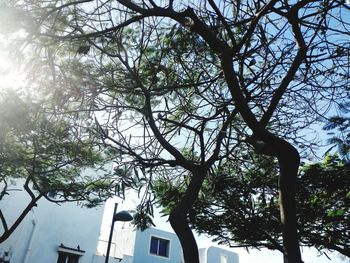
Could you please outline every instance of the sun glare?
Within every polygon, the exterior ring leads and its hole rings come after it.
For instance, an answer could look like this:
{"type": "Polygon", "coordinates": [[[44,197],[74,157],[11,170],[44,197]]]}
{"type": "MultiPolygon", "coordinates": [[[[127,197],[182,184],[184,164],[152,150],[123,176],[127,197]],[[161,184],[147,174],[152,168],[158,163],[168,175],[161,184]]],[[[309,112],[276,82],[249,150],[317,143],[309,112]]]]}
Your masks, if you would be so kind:
{"type": "Polygon", "coordinates": [[[21,72],[18,66],[6,53],[2,52],[0,52],[0,87],[2,90],[5,89],[16,89],[23,85],[25,80],[25,76],[23,72],[21,72]]]}
{"type": "Polygon", "coordinates": [[[6,50],[6,48],[5,48],[9,41],[4,35],[0,34],[0,90],[9,89],[17,89],[23,85],[25,81],[25,75],[21,70],[19,66],[15,61],[15,57],[10,55],[6,50]]]}

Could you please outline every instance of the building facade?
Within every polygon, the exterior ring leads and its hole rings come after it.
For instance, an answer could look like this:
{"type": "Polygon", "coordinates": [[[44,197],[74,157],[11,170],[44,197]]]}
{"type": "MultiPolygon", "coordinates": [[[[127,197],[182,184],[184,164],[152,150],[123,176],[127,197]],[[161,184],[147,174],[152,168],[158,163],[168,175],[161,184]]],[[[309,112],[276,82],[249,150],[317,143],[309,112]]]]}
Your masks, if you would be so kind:
{"type": "Polygon", "coordinates": [[[203,263],[238,263],[239,259],[238,254],[228,250],[222,248],[210,246],[211,247],[203,248],[199,249],[199,254],[200,262],[203,263]]]}
{"type": "MultiPolygon", "coordinates": [[[[0,244],[0,263],[104,263],[107,244],[107,240],[99,240],[104,207],[90,208],[81,207],[75,202],[58,204],[50,202],[43,198],[38,202],[38,206],[32,209],[15,231],[6,241],[0,244]]],[[[152,228],[141,231],[130,225],[125,229],[114,231],[109,263],[183,263],[181,244],[174,233],[152,228]]],[[[27,193],[22,189],[23,183],[19,180],[15,180],[11,186],[12,191],[10,195],[5,196],[0,203],[0,208],[8,221],[14,221],[29,200],[27,193]]],[[[210,247],[199,250],[201,263],[238,263],[238,254],[221,248],[210,247]]]]}
{"type": "MultiPolygon", "coordinates": [[[[139,231],[134,227],[127,229],[123,229],[114,233],[113,238],[110,256],[111,254],[110,262],[135,263],[139,262],[146,263],[162,263],[166,262],[171,263],[178,263],[183,262],[182,255],[181,245],[176,235],[172,233],[154,228],[149,228],[144,231],[139,231]]],[[[103,242],[105,248],[107,244],[103,242]]],[[[102,250],[106,251],[103,247],[102,250]]]]}
{"type": "MultiPolygon", "coordinates": [[[[63,203],[59,205],[48,201],[43,198],[38,202],[38,207],[33,208],[14,232],[6,241],[0,244],[0,262],[23,263],[39,263],[43,262],[62,263],[91,263],[95,257],[103,211],[103,206],[89,209],[84,207],[78,206],[77,203],[63,203]]],[[[16,219],[28,201],[28,195],[22,188],[22,184],[21,180],[15,180],[10,188],[12,189],[11,194],[4,197],[0,204],[1,210],[10,222],[16,219]]]]}
{"type": "MultiPolygon", "coordinates": [[[[181,245],[176,235],[172,233],[154,228],[150,228],[143,231],[139,231],[134,228],[130,229],[126,229],[114,232],[114,236],[110,262],[117,263],[117,262],[126,263],[180,263],[184,262],[182,255],[181,245]]],[[[200,259],[200,263],[239,263],[238,255],[232,251],[216,247],[211,246],[199,250],[200,259]]],[[[101,261],[97,261],[93,263],[101,263],[101,261]]]]}

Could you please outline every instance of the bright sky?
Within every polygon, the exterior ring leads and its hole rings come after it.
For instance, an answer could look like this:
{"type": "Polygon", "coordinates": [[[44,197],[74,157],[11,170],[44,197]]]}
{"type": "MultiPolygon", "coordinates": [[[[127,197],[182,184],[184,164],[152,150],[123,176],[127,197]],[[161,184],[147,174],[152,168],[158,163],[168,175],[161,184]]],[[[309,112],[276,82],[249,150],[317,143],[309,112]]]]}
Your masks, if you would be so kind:
{"type": "MultiPolygon", "coordinates": [[[[247,250],[237,248],[232,250],[238,254],[240,263],[282,263],[282,257],[281,253],[267,250],[262,250],[250,249],[248,253],[247,250]]],[[[24,76],[18,73],[18,71],[13,69],[14,63],[2,52],[0,52],[0,91],[7,88],[20,86],[24,80],[24,76]]],[[[316,249],[302,248],[303,256],[304,263],[348,263],[349,261],[341,258],[337,253],[327,253],[331,260],[323,255],[320,256],[316,249]]],[[[108,240],[109,227],[115,200],[109,200],[106,205],[106,211],[104,216],[101,234],[102,239],[108,240]]],[[[119,201],[118,211],[125,210],[131,210],[135,209],[138,202],[136,195],[129,195],[126,201],[123,202],[119,201]]],[[[165,217],[160,217],[159,212],[156,213],[154,221],[157,227],[157,228],[171,232],[173,232],[169,223],[167,223],[165,217]]],[[[210,238],[203,236],[198,236],[197,234],[196,238],[199,247],[206,247],[212,245],[217,245],[212,243],[210,238]]],[[[117,224],[116,229],[123,227],[117,224]]]]}
{"type": "MultiPolygon", "coordinates": [[[[15,62],[11,59],[0,49],[0,91],[7,88],[20,86],[24,81],[24,75],[20,74],[17,67],[15,66],[15,62]]],[[[248,252],[244,249],[231,249],[238,254],[240,263],[282,263],[282,256],[280,252],[275,252],[267,250],[260,250],[252,249],[248,252]]],[[[116,199],[107,201],[107,203],[102,225],[101,238],[107,240],[108,238],[109,228],[113,211],[114,203],[119,202],[118,211],[125,210],[131,210],[135,209],[138,203],[138,199],[136,194],[129,194],[124,202],[116,199]]],[[[303,248],[302,250],[304,263],[344,263],[349,261],[341,258],[337,253],[327,253],[331,260],[323,255],[320,256],[316,249],[303,248]]],[[[154,222],[157,228],[171,232],[173,232],[169,223],[167,223],[165,217],[160,217],[158,210],[155,216],[154,222]]],[[[210,238],[196,235],[197,242],[199,247],[206,247],[212,245],[217,245],[212,243],[210,238]]],[[[6,40],[0,36],[0,45],[6,40]]],[[[122,224],[116,224],[116,229],[121,228],[122,224]]]]}
{"type": "MultiPolygon", "coordinates": [[[[24,76],[18,73],[16,69],[14,71],[14,62],[9,59],[4,53],[0,51],[0,91],[7,88],[20,86],[24,80],[24,76]]],[[[245,249],[236,248],[231,250],[239,254],[239,263],[282,263],[282,257],[281,253],[267,250],[262,250],[250,249],[248,253],[245,249]]],[[[327,253],[331,260],[329,260],[326,256],[321,255],[314,249],[303,248],[303,259],[305,263],[348,263],[349,261],[342,259],[337,253],[327,253]]],[[[102,226],[101,238],[107,240],[108,238],[109,228],[115,200],[111,200],[106,203],[106,208],[102,226]]],[[[138,202],[136,194],[127,196],[127,201],[123,202],[119,201],[118,211],[125,210],[131,210],[135,209],[138,202]]],[[[171,232],[173,231],[169,223],[167,223],[165,217],[160,217],[159,212],[156,212],[154,221],[157,227],[157,228],[171,232]]],[[[196,238],[199,247],[206,247],[212,245],[217,245],[212,243],[210,238],[203,236],[198,236],[197,234],[196,238]]],[[[117,224],[116,229],[123,227],[117,224]]]]}
{"type": "Polygon", "coordinates": [[[25,77],[23,73],[19,73],[19,69],[15,62],[13,58],[9,57],[8,53],[3,51],[2,52],[1,45],[5,39],[0,35],[0,88],[1,90],[9,88],[13,88],[18,87],[24,83],[25,79],[25,77]]]}

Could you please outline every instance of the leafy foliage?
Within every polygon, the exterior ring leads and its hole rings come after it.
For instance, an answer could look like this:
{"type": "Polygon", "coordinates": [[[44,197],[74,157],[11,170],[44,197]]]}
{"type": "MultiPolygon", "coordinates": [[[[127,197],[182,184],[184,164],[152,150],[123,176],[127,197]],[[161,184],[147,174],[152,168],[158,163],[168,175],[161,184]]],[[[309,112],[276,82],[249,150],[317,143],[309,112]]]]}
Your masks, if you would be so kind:
{"type": "MultiPolygon", "coordinates": [[[[43,92],[55,114],[69,115],[70,124],[94,128],[101,138],[103,147],[114,153],[116,165],[129,170],[128,176],[135,177],[140,173],[147,191],[153,188],[153,181],[158,178],[179,183],[183,192],[171,210],[169,220],[179,235],[183,248],[186,262],[198,262],[198,251],[186,220],[204,182],[214,183],[221,171],[236,169],[238,174],[243,171],[230,166],[241,165],[253,167],[246,157],[242,162],[236,161],[238,148],[249,142],[257,151],[278,158],[280,179],[281,208],[288,219],[282,227],[286,262],[301,262],[296,226],[294,189],[300,158],[297,148],[303,146],[307,155],[314,141],[303,136],[320,115],[326,115],[334,103],[342,103],[347,97],[349,78],[349,22],[345,13],[349,8],[345,1],[314,0],[310,1],[141,1],[73,1],[63,0],[55,2],[22,0],[8,2],[11,6],[26,13],[36,25],[14,47],[23,53],[28,46],[36,51],[30,59],[32,81],[30,85],[43,92]]],[[[236,201],[243,199],[248,203],[251,198],[248,191],[236,201]]],[[[145,205],[146,213],[151,214],[152,206],[145,205]]]]}
{"type": "Polygon", "coordinates": [[[308,245],[313,244],[317,247],[323,249],[334,249],[350,258],[349,242],[350,232],[350,204],[349,193],[350,185],[349,174],[350,164],[341,160],[338,156],[327,155],[323,162],[305,166],[302,170],[300,181],[298,201],[300,205],[299,211],[302,228],[301,227],[300,232],[303,237],[303,242],[308,245]]]}
{"type": "Polygon", "coordinates": [[[46,113],[42,107],[34,102],[29,102],[24,95],[12,90],[4,90],[0,95],[0,120],[1,124],[0,134],[0,200],[6,201],[6,195],[11,194],[9,181],[18,178],[23,184],[23,190],[28,194],[29,202],[24,204],[24,208],[15,221],[7,221],[7,215],[0,209],[0,214],[3,231],[0,236],[0,243],[7,239],[16,228],[39,199],[43,197],[53,202],[77,201],[86,206],[91,207],[99,205],[108,198],[115,194],[120,181],[114,180],[111,171],[111,159],[108,153],[100,149],[96,141],[86,129],[73,123],[65,116],[54,115],[46,113]]]}
{"type": "MultiPolygon", "coordinates": [[[[92,174],[82,175],[82,170],[88,167],[95,167],[98,171],[108,159],[106,154],[97,151],[96,144],[94,141],[78,131],[79,127],[72,127],[67,119],[60,117],[48,116],[43,112],[41,112],[39,106],[31,103],[25,103],[15,91],[4,91],[1,97],[1,134],[0,138],[1,146],[1,176],[3,183],[10,178],[24,178],[34,183],[34,188],[42,194],[46,195],[52,191],[57,191],[63,200],[89,200],[89,194],[101,192],[105,191],[107,187],[104,186],[108,179],[98,178],[92,174]]],[[[2,197],[6,192],[6,186],[2,191],[2,197]]],[[[101,195],[100,201],[104,199],[101,195]]]]}
{"type": "MultiPolygon", "coordinates": [[[[200,233],[205,233],[213,236],[215,241],[232,246],[252,247],[259,248],[265,247],[270,249],[283,251],[280,235],[281,230],[279,217],[278,194],[278,182],[276,164],[269,159],[256,156],[251,166],[242,169],[242,165],[228,164],[226,168],[217,172],[215,177],[206,181],[199,197],[192,209],[189,217],[192,227],[200,233]]],[[[303,166],[300,173],[297,188],[297,208],[300,239],[304,246],[314,246],[320,250],[335,250],[350,257],[349,245],[350,223],[350,185],[349,175],[350,164],[344,162],[335,155],[328,155],[323,162],[303,166]]],[[[171,181],[160,180],[156,185],[155,192],[158,202],[166,208],[162,212],[167,214],[176,203],[183,193],[184,187],[171,181]]]]}
{"type": "Polygon", "coordinates": [[[324,125],[323,129],[330,132],[328,134],[332,136],[328,139],[328,143],[332,145],[327,152],[332,151],[334,147],[337,147],[337,151],[341,157],[343,157],[345,161],[350,161],[350,129],[349,131],[350,123],[350,119],[347,115],[348,111],[346,104],[341,104],[340,107],[344,114],[338,116],[334,116],[328,119],[326,124],[324,125]]]}

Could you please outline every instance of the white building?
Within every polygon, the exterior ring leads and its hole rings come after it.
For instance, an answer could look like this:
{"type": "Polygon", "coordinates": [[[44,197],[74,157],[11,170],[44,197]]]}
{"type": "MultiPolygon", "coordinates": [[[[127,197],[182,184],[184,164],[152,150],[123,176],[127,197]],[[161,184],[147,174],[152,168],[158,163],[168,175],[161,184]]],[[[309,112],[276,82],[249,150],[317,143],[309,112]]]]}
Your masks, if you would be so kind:
{"type": "MultiPolygon", "coordinates": [[[[103,211],[103,207],[89,209],[79,206],[75,203],[64,203],[60,205],[50,202],[43,198],[38,203],[37,207],[33,208],[24,220],[9,238],[4,242],[0,244],[0,258],[4,258],[7,253],[11,259],[11,263],[42,263],[46,262],[59,263],[91,263],[94,257],[95,257],[103,211]]],[[[0,203],[1,210],[9,222],[13,222],[23,210],[25,204],[27,204],[29,199],[22,187],[23,183],[19,180],[12,182],[16,185],[9,186],[12,190],[10,195],[6,195],[0,203]]],[[[1,226],[0,231],[4,231],[1,226]]]]}
{"type": "MultiPolygon", "coordinates": [[[[179,263],[183,262],[181,245],[176,235],[172,233],[153,228],[150,228],[142,232],[135,229],[127,229],[115,232],[113,241],[114,245],[110,255],[114,255],[110,262],[117,263],[115,262],[128,263],[179,263]]],[[[231,251],[225,249],[214,247],[199,249],[200,259],[200,263],[238,263],[238,255],[231,251]]],[[[100,263],[100,261],[96,261],[96,263],[100,263]]]]}
{"type": "MultiPolygon", "coordinates": [[[[140,231],[133,227],[134,228],[125,229],[114,232],[110,255],[112,256],[110,262],[113,263],[117,262],[128,263],[160,263],[164,262],[171,263],[178,263],[183,262],[180,242],[175,234],[161,230],[153,228],[146,229],[145,231],[140,231]]],[[[106,248],[107,243],[103,242],[106,248]]]]}
{"type": "Polygon", "coordinates": [[[238,263],[239,259],[238,254],[228,250],[222,248],[210,246],[211,247],[203,248],[199,249],[199,258],[201,263],[238,263]]]}
{"type": "MultiPolygon", "coordinates": [[[[102,253],[97,251],[104,207],[99,207],[90,209],[79,206],[75,203],[64,203],[60,205],[41,199],[38,203],[38,207],[33,208],[9,239],[0,244],[0,262],[23,263],[103,263],[105,259],[104,255],[107,242],[100,240],[100,251],[102,246],[102,253]]],[[[183,262],[180,242],[175,234],[157,229],[151,228],[141,232],[132,227],[114,232],[109,263],[179,263],[183,262]]],[[[0,203],[0,209],[9,221],[16,219],[28,201],[28,197],[19,180],[16,185],[12,185],[11,189],[19,191],[12,191],[10,195],[5,196],[0,203]]],[[[199,250],[201,263],[238,263],[238,255],[230,251],[218,248],[211,247],[199,250]]]]}

